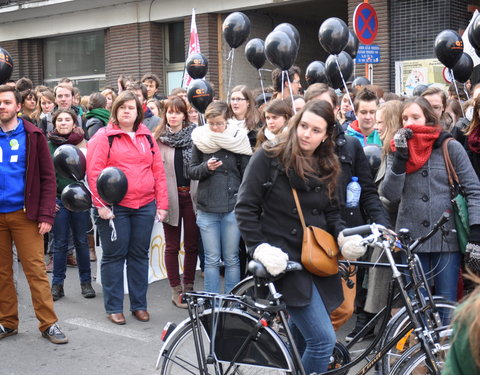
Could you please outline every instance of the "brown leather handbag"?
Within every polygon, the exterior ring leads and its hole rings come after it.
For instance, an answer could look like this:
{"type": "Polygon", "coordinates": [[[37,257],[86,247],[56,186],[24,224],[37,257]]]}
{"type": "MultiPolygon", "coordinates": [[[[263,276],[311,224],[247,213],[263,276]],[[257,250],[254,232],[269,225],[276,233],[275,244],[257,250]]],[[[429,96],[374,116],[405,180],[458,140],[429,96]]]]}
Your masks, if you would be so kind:
{"type": "Polygon", "coordinates": [[[316,275],[325,277],[333,275],[338,273],[338,258],[339,250],[338,245],[334,237],[326,231],[320,228],[312,226],[306,226],[303,214],[296,190],[292,188],[293,194],[297,209],[302,225],[304,231],[303,236],[301,259],[302,265],[310,272],[316,275]]]}

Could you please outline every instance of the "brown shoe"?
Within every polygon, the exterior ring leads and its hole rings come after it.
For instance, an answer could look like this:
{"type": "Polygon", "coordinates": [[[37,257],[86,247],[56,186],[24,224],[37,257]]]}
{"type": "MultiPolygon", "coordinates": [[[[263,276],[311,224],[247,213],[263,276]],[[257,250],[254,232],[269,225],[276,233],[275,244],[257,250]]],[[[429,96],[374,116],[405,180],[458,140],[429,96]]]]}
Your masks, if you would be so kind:
{"type": "Polygon", "coordinates": [[[138,320],[142,322],[148,322],[150,318],[149,315],[148,311],[144,310],[139,310],[135,311],[132,311],[132,315],[138,320]]]}
{"type": "Polygon", "coordinates": [[[183,286],[179,285],[175,287],[172,287],[172,302],[176,307],[185,309],[187,308],[187,304],[183,302],[183,298],[182,287],[183,286]]]}
{"type": "Polygon", "coordinates": [[[97,261],[97,258],[95,249],[90,248],[89,250],[90,252],[90,261],[93,262],[97,261]]]}
{"type": "Polygon", "coordinates": [[[67,266],[72,267],[76,267],[78,266],[75,256],[71,255],[67,255],[67,266]]]}
{"type": "Polygon", "coordinates": [[[109,320],[118,325],[124,325],[126,322],[125,317],[123,313],[114,313],[112,314],[108,314],[107,316],[109,320]]]}

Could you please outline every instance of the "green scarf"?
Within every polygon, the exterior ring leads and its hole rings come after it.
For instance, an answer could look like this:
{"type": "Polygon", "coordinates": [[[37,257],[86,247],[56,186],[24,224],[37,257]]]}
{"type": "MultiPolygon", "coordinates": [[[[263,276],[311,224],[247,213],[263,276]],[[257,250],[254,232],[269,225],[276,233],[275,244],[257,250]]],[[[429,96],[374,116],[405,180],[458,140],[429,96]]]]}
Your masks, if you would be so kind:
{"type": "Polygon", "coordinates": [[[95,108],[86,113],[86,118],[88,119],[92,117],[95,117],[100,119],[101,120],[106,124],[108,124],[110,117],[110,111],[104,108],[95,108]]]}

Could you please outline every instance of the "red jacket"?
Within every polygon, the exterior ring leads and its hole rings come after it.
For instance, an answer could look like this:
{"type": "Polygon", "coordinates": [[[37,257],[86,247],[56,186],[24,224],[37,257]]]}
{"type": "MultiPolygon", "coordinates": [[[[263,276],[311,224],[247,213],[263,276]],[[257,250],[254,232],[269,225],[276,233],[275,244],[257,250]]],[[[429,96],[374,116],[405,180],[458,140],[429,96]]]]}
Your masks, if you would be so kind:
{"type": "Polygon", "coordinates": [[[168,210],[168,197],[165,173],[161,156],[157,143],[152,138],[153,148],[147,138],[151,133],[145,125],[141,124],[135,134],[135,143],[125,131],[110,123],[107,127],[101,128],[87,144],[87,173],[88,183],[93,195],[92,199],[95,206],[102,207],[96,186],[97,179],[102,170],[110,166],[118,168],[124,172],[128,181],[128,189],[124,199],[118,204],[125,207],[137,209],[155,200],[157,209],[168,210]],[[116,136],[110,146],[108,139],[112,134],[116,136]]]}
{"type": "Polygon", "coordinates": [[[30,122],[23,120],[24,127],[27,134],[27,162],[25,186],[24,204],[27,218],[34,221],[48,223],[53,225],[55,215],[56,193],[56,183],[54,167],[47,143],[46,139],[41,130],[30,122]]]}

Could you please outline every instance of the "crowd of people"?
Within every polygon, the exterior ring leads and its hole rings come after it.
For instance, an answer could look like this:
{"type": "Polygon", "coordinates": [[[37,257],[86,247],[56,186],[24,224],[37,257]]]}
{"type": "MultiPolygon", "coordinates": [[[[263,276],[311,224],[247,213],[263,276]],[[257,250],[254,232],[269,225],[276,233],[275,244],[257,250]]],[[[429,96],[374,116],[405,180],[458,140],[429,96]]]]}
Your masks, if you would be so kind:
{"type": "MultiPolygon", "coordinates": [[[[69,341],[58,327],[53,303],[64,296],[63,284],[70,252],[74,249],[83,298],[95,298],[90,267],[96,256],[89,233],[96,224],[102,248],[101,275],[105,312],[114,324],[125,324],[123,268],[125,264],[131,314],[141,322],[149,321],[147,298],[150,237],[155,220],[162,222],[165,236],[165,263],[174,306],[186,309],[183,293],[195,290],[195,275],[198,261],[204,274],[204,291],[228,293],[245,275],[246,259],[258,259],[273,276],[284,272],[288,259],[301,261],[303,228],[294,197],[297,193],[306,224],[321,227],[337,238],[343,257],[377,261],[382,254],[366,252],[359,236],[342,236],[342,229],[373,222],[395,229],[409,228],[414,239],[427,233],[443,212],[453,210],[442,147],[445,141],[451,160],[467,199],[470,229],[466,255],[480,253],[480,85],[474,86],[462,109],[455,92],[446,92],[434,85],[415,92],[414,97],[401,97],[370,84],[345,93],[318,82],[302,90],[299,67],[288,70],[289,80],[282,80],[280,70],[272,71],[272,85],[263,92],[240,85],[231,90],[226,101],[214,100],[201,116],[188,100],[185,89],[176,88],[167,96],[159,92],[160,80],[153,74],[146,74],[140,81],[120,76],[117,87],[82,96],[69,79],[62,79],[54,89],[34,85],[26,78],[0,86],[0,170],[5,177],[0,185],[0,339],[17,333],[18,317],[14,280],[14,256],[18,256],[28,280],[42,335],[57,344],[69,341]],[[62,144],[75,145],[86,154],[86,173],[94,207],[91,212],[71,212],[60,199],[63,188],[72,182],[54,171],[51,155],[62,144]],[[99,197],[96,186],[98,175],[107,167],[117,167],[127,176],[128,190],[120,202],[110,205],[99,197]],[[358,181],[361,191],[355,201],[346,197],[351,181],[358,181]],[[53,275],[50,286],[43,250],[52,255],[53,275]],[[182,227],[185,253],[182,276],[178,268],[182,227]]],[[[345,293],[340,276],[320,277],[305,270],[287,274],[276,283],[285,300],[306,372],[326,370],[334,345],[338,327],[356,313],[356,325],[345,339],[349,341],[385,304],[389,269],[358,270],[355,293],[345,293]]],[[[454,223],[451,219],[442,231],[431,238],[417,252],[436,294],[456,302],[464,297],[464,254],[457,241],[454,223]]],[[[470,330],[463,322],[478,303],[471,302],[457,322],[463,332],[470,330]]],[[[470,350],[478,351],[478,335],[470,350]]]]}

